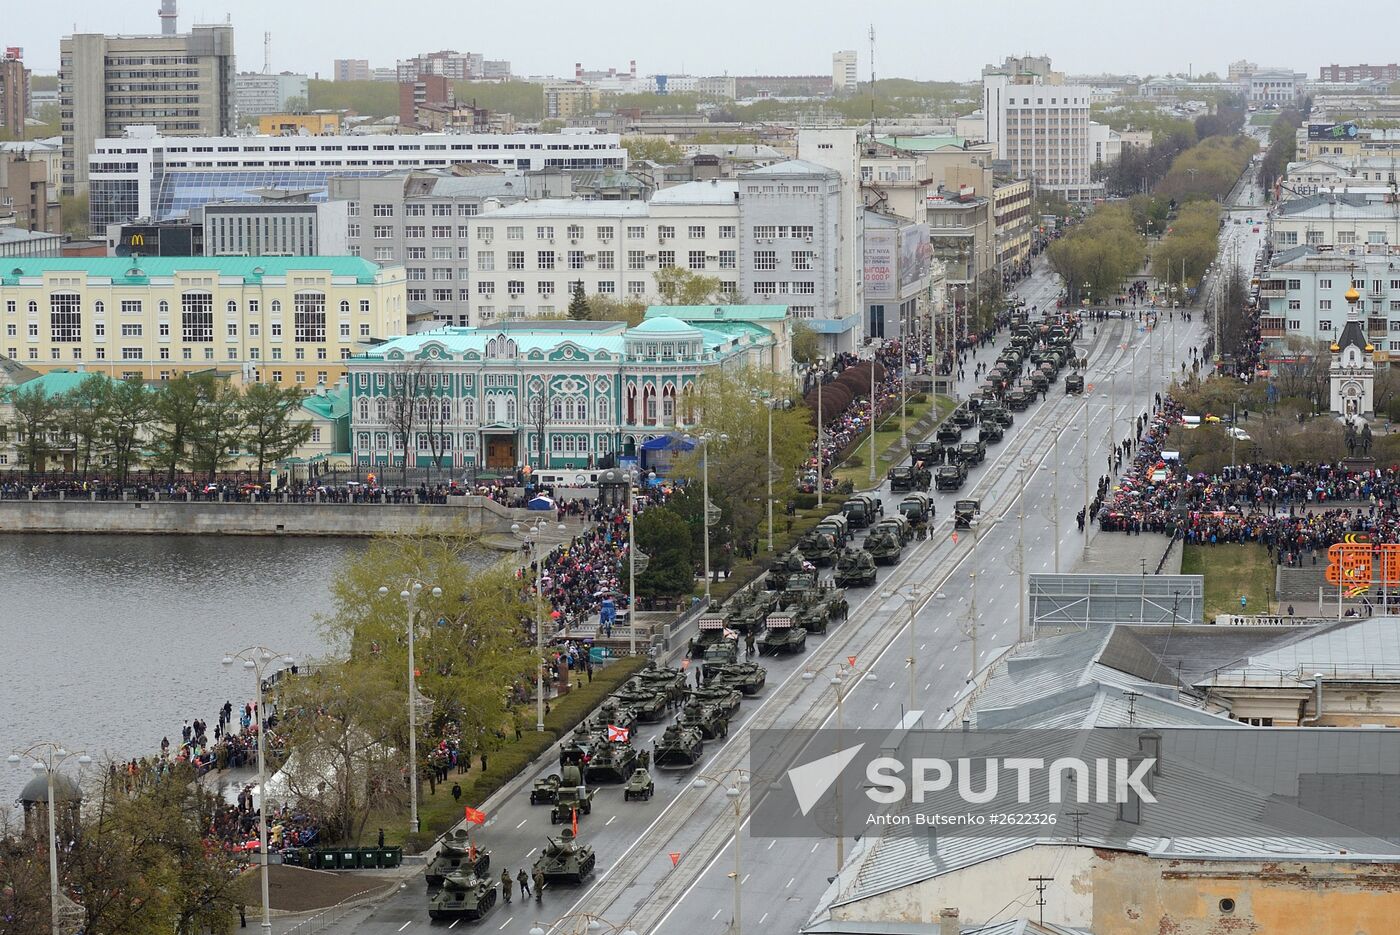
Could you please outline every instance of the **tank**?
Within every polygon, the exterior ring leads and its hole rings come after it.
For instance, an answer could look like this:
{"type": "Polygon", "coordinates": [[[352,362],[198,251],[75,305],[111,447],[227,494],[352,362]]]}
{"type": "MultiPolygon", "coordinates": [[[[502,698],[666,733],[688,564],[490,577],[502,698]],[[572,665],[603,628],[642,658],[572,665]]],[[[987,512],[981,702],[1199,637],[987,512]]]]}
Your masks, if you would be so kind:
{"type": "Polygon", "coordinates": [[[772,591],[747,588],[736,595],[737,600],[729,606],[723,619],[725,627],[741,633],[756,631],[761,625],[762,620],[775,604],[776,596],[772,591]]]}
{"type": "Polygon", "coordinates": [[[831,533],[818,529],[810,529],[797,541],[796,548],[805,559],[817,567],[827,567],[832,563],[836,550],[835,539],[831,533]]]}
{"type": "Polygon", "coordinates": [[[864,551],[869,555],[876,565],[894,565],[899,563],[902,551],[902,543],[896,530],[886,527],[876,527],[866,538],[863,545],[864,551]]]}
{"type": "Polygon", "coordinates": [[[807,631],[796,624],[796,620],[791,614],[771,614],[767,622],[767,628],[759,644],[760,653],[771,653],[775,655],[781,652],[793,654],[804,652],[807,631]]]}
{"type": "Polygon", "coordinates": [[[737,715],[743,695],[734,688],[727,686],[712,684],[710,677],[711,672],[707,669],[705,673],[706,677],[704,687],[695,689],[689,693],[688,700],[697,700],[714,705],[723,717],[728,721],[737,715]]]}
{"type": "Polygon", "coordinates": [[[697,727],[676,723],[667,726],[660,738],[654,741],[653,761],[658,768],[677,767],[683,768],[693,766],[700,758],[703,752],[704,739],[697,727]]]}
{"type": "Polygon", "coordinates": [[[863,549],[848,548],[839,555],[834,582],[838,588],[865,587],[873,585],[877,579],[876,565],[870,553],[863,549]]]}
{"type": "Polygon", "coordinates": [[[636,768],[624,786],[624,801],[629,801],[634,799],[649,800],[654,793],[654,781],[646,768],[636,768]]]}
{"type": "Polygon", "coordinates": [[[686,686],[686,673],[678,667],[659,666],[655,661],[649,661],[633,678],[640,681],[644,686],[656,690],[661,690],[669,697],[678,700],[686,686]]]}
{"type": "Polygon", "coordinates": [[[561,780],[560,774],[553,773],[534,781],[530,794],[530,805],[545,804],[553,805],[557,800],[557,795],[561,780]]]}
{"type": "Polygon", "coordinates": [[[629,682],[613,693],[613,697],[634,711],[639,721],[652,722],[660,720],[665,717],[668,707],[668,692],[663,689],[656,689],[648,687],[635,676],[629,682]]]}
{"type": "Polygon", "coordinates": [[[532,866],[534,870],[540,872],[547,883],[580,883],[594,871],[595,856],[592,848],[577,841],[571,829],[565,828],[558,838],[549,838],[548,843],[532,866]]]}
{"type": "Polygon", "coordinates": [[[705,701],[694,699],[686,701],[677,716],[677,724],[696,728],[705,740],[727,737],[728,719],[716,704],[705,701]]]}
{"type": "Polygon", "coordinates": [[[623,782],[631,773],[637,761],[637,752],[629,742],[604,742],[594,749],[586,766],[585,773],[588,782],[623,782]]]}
{"type": "Polygon", "coordinates": [[[451,873],[443,880],[441,888],[431,896],[428,913],[432,920],[461,920],[470,921],[480,919],[495,907],[498,895],[495,883],[475,874],[451,873]]]}
{"type": "Polygon", "coordinates": [[[622,727],[630,731],[635,729],[637,721],[636,713],[629,707],[620,703],[616,698],[610,697],[603,701],[592,716],[586,722],[591,730],[604,731],[610,726],[622,727]]]}
{"type": "Polygon", "coordinates": [[[768,571],[765,577],[765,588],[770,591],[781,591],[786,588],[788,579],[792,574],[799,574],[807,571],[809,564],[799,550],[793,549],[783,555],[768,571]]]}
{"type": "Polygon", "coordinates": [[[713,684],[736,689],[746,696],[758,695],[766,683],[766,669],[756,663],[742,662],[734,662],[729,664],[719,666],[713,670],[707,665],[706,677],[713,684]]]}
{"type": "Polygon", "coordinates": [[[815,589],[803,593],[800,599],[784,607],[784,613],[792,616],[795,626],[803,629],[810,633],[825,633],[831,620],[830,610],[821,600],[817,591],[815,589]]]}
{"type": "Polygon", "coordinates": [[[437,886],[442,884],[448,874],[463,872],[484,876],[490,868],[490,852],[476,847],[470,840],[465,829],[458,829],[450,835],[442,839],[440,848],[426,869],[425,878],[429,887],[437,886]]]}

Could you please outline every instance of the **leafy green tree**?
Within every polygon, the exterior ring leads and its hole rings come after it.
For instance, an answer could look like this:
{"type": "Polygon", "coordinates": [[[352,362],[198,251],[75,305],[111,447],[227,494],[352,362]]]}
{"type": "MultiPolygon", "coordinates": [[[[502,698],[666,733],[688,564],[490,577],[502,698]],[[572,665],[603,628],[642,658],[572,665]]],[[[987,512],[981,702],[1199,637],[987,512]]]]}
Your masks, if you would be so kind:
{"type": "Polygon", "coordinates": [[[87,193],[76,195],[64,195],[60,197],[60,215],[63,232],[75,239],[85,239],[90,236],[89,223],[89,198],[87,193]]]}
{"type": "Polygon", "coordinates": [[[801,319],[793,322],[791,338],[791,355],[795,362],[807,364],[815,362],[820,359],[822,350],[820,337],[811,326],[801,319]]]}
{"type": "Polygon", "coordinates": [[[1083,296],[1086,283],[1092,297],[1096,299],[1118,292],[1125,280],[1141,268],[1145,254],[1144,240],[1134,224],[1132,212],[1126,204],[1102,205],[1067,235],[1052,243],[1047,251],[1050,265],[1065,281],[1072,302],[1078,302],[1083,296]]]}
{"type": "Polygon", "coordinates": [[[85,377],[78,386],[66,393],[60,400],[61,420],[65,430],[72,438],[76,446],[77,459],[84,479],[88,476],[95,451],[103,446],[113,391],[112,380],[101,374],[93,373],[85,377]]]}
{"type": "Polygon", "coordinates": [[[8,391],[8,398],[13,414],[9,425],[16,437],[17,451],[31,476],[38,470],[46,458],[58,450],[54,439],[61,428],[60,407],[57,400],[49,396],[41,385],[35,384],[26,387],[21,386],[8,391]]]}
{"type": "Polygon", "coordinates": [[[569,318],[575,320],[586,320],[590,318],[591,310],[582,283],[578,282],[574,287],[568,310],[569,318]]]}
{"type": "Polygon", "coordinates": [[[177,471],[190,460],[190,447],[201,420],[213,377],[206,375],[194,377],[182,373],[163,383],[155,390],[151,402],[154,423],[151,441],[152,463],[166,471],[167,483],[173,483],[177,471]]]}
{"type": "Polygon", "coordinates": [[[191,464],[198,470],[206,470],[211,482],[220,470],[233,461],[244,440],[244,429],[242,395],[238,387],[223,379],[211,379],[203,382],[202,401],[198,419],[191,431],[190,439],[192,447],[191,464]]]}
{"type": "Polygon", "coordinates": [[[244,431],[244,440],[249,451],[255,456],[259,481],[263,479],[266,463],[275,463],[290,456],[311,437],[312,425],[308,422],[297,422],[293,417],[300,407],[304,397],[296,388],[282,388],[270,383],[255,383],[246,387],[240,402],[240,410],[244,431]]]}
{"type": "Polygon", "coordinates": [[[101,436],[112,455],[119,482],[124,484],[136,459],[136,448],[155,415],[154,396],[139,378],[133,377],[113,384],[111,396],[101,426],[101,436]]]}
{"type": "Polygon", "coordinates": [[[625,321],[629,327],[636,327],[644,318],[648,303],[635,296],[620,298],[612,295],[598,294],[588,299],[590,313],[589,318],[596,321],[625,321]]]}
{"type": "Polygon", "coordinates": [[[682,151],[673,143],[661,137],[639,136],[628,136],[621,141],[623,146],[628,152],[630,162],[651,161],[668,165],[678,164],[683,157],[682,151]]]}
{"type": "Polygon", "coordinates": [[[719,278],[701,274],[679,267],[670,267],[659,270],[653,274],[657,284],[658,295],[670,304],[681,305],[734,304],[735,297],[725,291],[719,278]]]}
{"type": "Polygon", "coordinates": [[[669,508],[660,506],[650,508],[639,514],[634,523],[638,547],[648,556],[647,570],[637,577],[636,587],[638,596],[649,598],[666,598],[689,594],[694,588],[694,561],[692,555],[692,534],[685,520],[669,508]]]}

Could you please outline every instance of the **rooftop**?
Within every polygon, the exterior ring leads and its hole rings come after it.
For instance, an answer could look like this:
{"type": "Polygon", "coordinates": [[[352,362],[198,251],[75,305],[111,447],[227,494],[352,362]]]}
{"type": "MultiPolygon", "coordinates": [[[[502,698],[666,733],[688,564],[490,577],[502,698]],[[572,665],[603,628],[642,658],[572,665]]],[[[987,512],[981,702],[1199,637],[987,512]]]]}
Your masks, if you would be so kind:
{"type": "Polygon", "coordinates": [[[894,148],[910,152],[929,152],[947,148],[963,148],[967,142],[966,138],[955,135],[899,136],[879,137],[878,141],[894,148]]]}
{"type": "Polygon", "coordinates": [[[1400,217],[1400,205],[1388,203],[1360,193],[1345,193],[1311,195],[1294,199],[1281,203],[1277,209],[1280,218],[1324,219],[1392,219],[1400,217]]]}
{"type": "Polygon", "coordinates": [[[803,159],[793,159],[757,168],[743,172],[740,177],[744,179],[753,178],[790,176],[795,175],[810,175],[833,176],[840,175],[834,170],[803,159]]]}
{"type": "Polygon", "coordinates": [[[6,261],[0,269],[0,283],[13,285],[19,277],[38,277],[49,273],[82,272],[91,277],[134,283],[186,273],[211,272],[223,277],[238,277],[255,281],[270,277],[282,277],[295,272],[325,272],[334,277],[354,277],[362,284],[374,282],[381,269],[378,265],[362,258],[350,256],[156,257],[93,257],[13,258],[6,261]]]}
{"type": "Polygon", "coordinates": [[[649,203],[642,201],[588,201],[581,199],[550,198],[520,202],[478,215],[478,219],[564,217],[597,218],[646,218],[649,213],[649,203]]]}
{"type": "Polygon", "coordinates": [[[786,319],[790,306],[770,304],[768,305],[711,305],[677,306],[661,305],[649,306],[645,314],[646,318],[666,316],[690,322],[725,320],[736,321],[769,321],[786,319]]]}
{"type": "Polygon", "coordinates": [[[0,226],[0,244],[8,244],[28,242],[40,242],[60,239],[61,235],[42,231],[31,231],[24,228],[13,226],[0,226]]]}
{"type": "Polygon", "coordinates": [[[652,196],[651,204],[700,204],[731,205],[736,202],[738,195],[738,181],[734,179],[717,179],[706,181],[695,181],[659,189],[652,196]]]}

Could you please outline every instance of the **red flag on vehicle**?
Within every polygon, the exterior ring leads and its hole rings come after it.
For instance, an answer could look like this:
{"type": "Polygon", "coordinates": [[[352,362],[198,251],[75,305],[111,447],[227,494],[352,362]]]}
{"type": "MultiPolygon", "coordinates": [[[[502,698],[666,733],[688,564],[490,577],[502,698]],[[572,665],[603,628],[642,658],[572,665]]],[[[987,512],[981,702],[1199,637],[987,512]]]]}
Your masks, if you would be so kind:
{"type": "Polygon", "coordinates": [[[467,822],[478,825],[484,824],[486,820],[486,814],[482,811],[469,806],[465,807],[464,816],[467,822]]]}
{"type": "Polygon", "coordinates": [[[572,810],[572,816],[571,823],[573,836],[577,839],[578,833],[578,817],[577,810],[576,808],[572,810]]]}
{"type": "Polygon", "coordinates": [[[607,740],[610,742],[616,742],[627,743],[630,735],[629,729],[617,726],[612,724],[608,724],[607,729],[607,740]]]}

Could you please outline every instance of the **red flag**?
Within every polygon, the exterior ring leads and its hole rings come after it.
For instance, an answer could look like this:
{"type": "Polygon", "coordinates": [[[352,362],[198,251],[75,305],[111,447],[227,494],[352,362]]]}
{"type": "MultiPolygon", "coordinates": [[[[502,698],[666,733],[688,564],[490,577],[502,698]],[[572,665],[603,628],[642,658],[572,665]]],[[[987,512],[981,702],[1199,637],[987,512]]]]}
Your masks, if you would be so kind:
{"type": "Polygon", "coordinates": [[[482,825],[486,820],[486,816],[483,811],[467,806],[464,811],[465,820],[470,823],[478,825],[482,825]]]}
{"type": "Polygon", "coordinates": [[[670,852],[668,855],[674,868],[678,863],[681,857],[681,852],[670,852]]]}
{"type": "Polygon", "coordinates": [[[681,661],[680,666],[683,670],[688,669],[690,664],[690,659],[686,658],[681,661]]]}
{"type": "Polygon", "coordinates": [[[852,655],[847,657],[848,664],[854,669],[856,661],[856,656],[852,655]]]}
{"type": "Polygon", "coordinates": [[[576,808],[572,810],[572,818],[571,823],[573,836],[576,838],[578,835],[578,819],[577,810],[576,808]]]}
{"type": "Polygon", "coordinates": [[[956,545],[958,541],[958,536],[956,532],[951,533],[951,540],[954,545],[956,545]]]}
{"type": "Polygon", "coordinates": [[[612,724],[607,724],[607,738],[609,742],[618,742],[627,743],[631,732],[626,728],[619,727],[612,724]]]}

